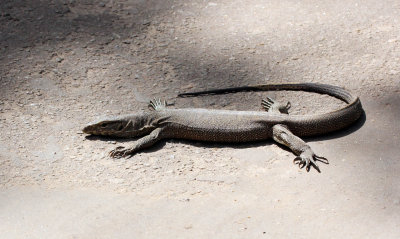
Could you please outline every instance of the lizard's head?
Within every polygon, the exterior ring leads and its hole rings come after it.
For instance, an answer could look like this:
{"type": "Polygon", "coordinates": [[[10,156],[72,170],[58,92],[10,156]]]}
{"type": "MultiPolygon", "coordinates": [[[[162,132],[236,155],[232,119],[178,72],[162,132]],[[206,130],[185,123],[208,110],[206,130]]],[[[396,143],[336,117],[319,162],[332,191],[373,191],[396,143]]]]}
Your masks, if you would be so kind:
{"type": "Polygon", "coordinates": [[[143,112],[139,112],[139,113],[107,119],[101,120],[84,127],[82,131],[87,134],[96,135],[110,136],[117,137],[135,137],[140,136],[146,134],[154,128],[149,124],[151,121],[149,114],[143,112]]]}

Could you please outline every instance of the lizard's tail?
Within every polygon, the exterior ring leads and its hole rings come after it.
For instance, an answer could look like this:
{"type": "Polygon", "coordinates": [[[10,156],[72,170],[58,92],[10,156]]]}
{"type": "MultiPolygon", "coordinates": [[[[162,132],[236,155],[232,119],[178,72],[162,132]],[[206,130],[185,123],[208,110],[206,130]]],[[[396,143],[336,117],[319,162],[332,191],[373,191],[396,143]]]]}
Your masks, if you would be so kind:
{"type": "Polygon", "coordinates": [[[289,127],[291,131],[297,135],[311,136],[334,131],[344,128],[359,119],[363,112],[362,106],[359,98],[343,88],[326,84],[312,83],[287,83],[285,84],[274,84],[258,85],[239,87],[220,89],[213,90],[179,94],[178,97],[190,97],[206,95],[222,94],[249,91],[280,91],[284,90],[295,91],[302,91],[313,92],[321,94],[327,94],[348,103],[345,107],[332,112],[318,115],[288,115],[284,123],[289,127]]]}
{"type": "Polygon", "coordinates": [[[323,94],[327,94],[334,97],[344,101],[349,104],[354,101],[358,98],[353,95],[348,91],[343,88],[331,85],[326,84],[312,83],[285,83],[283,84],[275,84],[255,85],[218,89],[204,91],[185,93],[178,94],[178,97],[182,98],[199,96],[224,94],[231,93],[241,92],[272,91],[281,91],[285,90],[294,91],[302,91],[313,92],[323,94]]]}

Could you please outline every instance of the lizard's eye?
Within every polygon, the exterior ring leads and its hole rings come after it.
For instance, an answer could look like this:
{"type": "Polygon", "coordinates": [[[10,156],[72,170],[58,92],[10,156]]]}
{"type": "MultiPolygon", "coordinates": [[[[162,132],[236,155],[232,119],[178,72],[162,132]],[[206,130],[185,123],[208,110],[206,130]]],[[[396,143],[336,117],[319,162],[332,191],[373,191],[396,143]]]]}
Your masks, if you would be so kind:
{"type": "Polygon", "coordinates": [[[100,123],[100,127],[104,128],[108,125],[106,123],[102,123],[101,125],[100,123]]]}

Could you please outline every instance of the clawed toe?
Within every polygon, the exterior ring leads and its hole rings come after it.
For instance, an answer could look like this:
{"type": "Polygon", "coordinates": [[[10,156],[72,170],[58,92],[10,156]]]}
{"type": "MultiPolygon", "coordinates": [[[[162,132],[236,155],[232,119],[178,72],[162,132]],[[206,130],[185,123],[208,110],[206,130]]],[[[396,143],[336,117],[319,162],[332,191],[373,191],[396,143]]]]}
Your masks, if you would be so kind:
{"type": "Polygon", "coordinates": [[[323,157],[315,155],[314,156],[315,160],[321,162],[325,164],[329,164],[328,158],[327,160],[325,157],[323,157]]]}
{"type": "Polygon", "coordinates": [[[307,172],[309,172],[312,165],[319,173],[321,172],[318,165],[317,166],[316,161],[319,161],[326,164],[329,164],[328,160],[326,158],[314,155],[310,156],[312,157],[301,155],[299,156],[297,156],[293,161],[296,165],[297,163],[300,169],[301,169],[305,167],[307,172]]]}
{"type": "Polygon", "coordinates": [[[262,105],[266,111],[270,111],[271,107],[275,104],[275,101],[269,97],[266,98],[268,99],[263,99],[261,105],[262,103],[262,105]]]}
{"type": "Polygon", "coordinates": [[[123,149],[124,148],[123,146],[119,146],[114,149],[115,150],[110,151],[108,155],[113,158],[120,158],[120,152],[124,151],[120,149],[123,149]]]}
{"type": "Polygon", "coordinates": [[[288,110],[289,110],[291,106],[290,102],[288,102],[285,104],[277,102],[273,99],[269,97],[266,98],[268,99],[263,99],[261,103],[262,106],[267,112],[280,113],[288,114],[288,110]]]}
{"type": "Polygon", "coordinates": [[[130,149],[122,149],[125,147],[117,147],[117,148],[111,151],[110,150],[109,156],[113,158],[117,158],[132,157],[133,155],[133,151],[130,149]]]}
{"type": "Polygon", "coordinates": [[[109,156],[113,158],[120,158],[121,156],[120,152],[115,150],[111,150],[113,151],[110,151],[109,156]]]}
{"type": "Polygon", "coordinates": [[[111,152],[110,153],[110,157],[115,158],[121,158],[125,157],[124,151],[113,151],[111,152]]]}
{"type": "Polygon", "coordinates": [[[165,100],[163,102],[162,100],[157,98],[158,99],[154,99],[150,100],[149,105],[148,105],[151,109],[156,110],[158,110],[162,108],[166,107],[167,103],[165,100]]]}

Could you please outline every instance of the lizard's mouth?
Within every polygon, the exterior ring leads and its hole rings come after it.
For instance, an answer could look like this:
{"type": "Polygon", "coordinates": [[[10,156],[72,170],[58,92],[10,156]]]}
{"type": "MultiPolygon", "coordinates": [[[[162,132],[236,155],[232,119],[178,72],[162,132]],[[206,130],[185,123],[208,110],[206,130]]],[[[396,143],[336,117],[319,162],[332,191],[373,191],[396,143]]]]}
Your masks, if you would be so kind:
{"type": "Polygon", "coordinates": [[[129,127],[130,122],[129,120],[128,124],[120,122],[112,122],[104,121],[106,122],[102,122],[88,125],[82,129],[83,132],[87,134],[100,135],[109,135],[114,133],[121,132],[125,131],[127,127],[129,127]]]}

